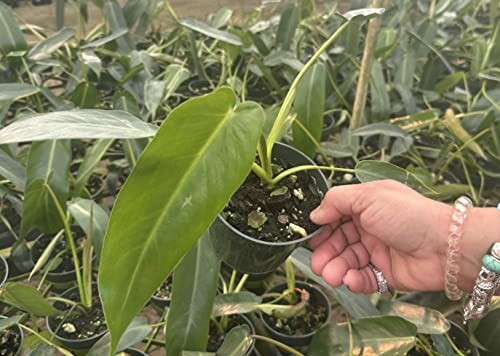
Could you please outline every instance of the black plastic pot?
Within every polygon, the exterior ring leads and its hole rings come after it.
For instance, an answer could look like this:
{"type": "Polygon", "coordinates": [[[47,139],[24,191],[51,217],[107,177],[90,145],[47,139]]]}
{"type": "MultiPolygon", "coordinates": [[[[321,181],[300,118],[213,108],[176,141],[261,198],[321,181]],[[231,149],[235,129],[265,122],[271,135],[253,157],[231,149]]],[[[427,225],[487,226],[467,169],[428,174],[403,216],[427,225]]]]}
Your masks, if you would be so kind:
{"type": "Polygon", "coordinates": [[[0,287],[2,287],[4,285],[8,278],[9,274],[9,266],[6,260],[3,256],[0,256],[0,287]]]}
{"type": "Polygon", "coordinates": [[[322,131],[321,140],[323,141],[328,140],[331,133],[332,132],[335,125],[335,120],[333,115],[331,114],[327,114],[329,115],[324,116],[324,121],[322,131]]]}
{"type": "Polygon", "coordinates": [[[159,310],[162,311],[170,306],[171,299],[167,299],[158,297],[155,295],[153,295],[150,300],[154,307],[155,307],[159,310]]]}
{"type": "MultiPolygon", "coordinates": [[[[14,354],[15,356],[19,356],[21,353],[23,343],[24,335],[22,329],[17,325],[15,325],[9,328],[12,332],[13,331],[20,336],[20,344],[19,348],[14,354]]],[[[0,319],[7,319],[7,317],[5,316],[0,315],[0,319]]]]}
{"type": "MultiPolygon", "coordinates": [[[[74,350],[85,350],[89,349],[101,338],[109,331],[105,330],[99,334],[98,334],[86,339],[76,340],[68,339],[60,336],[55,333],[55,331],[58,325],[56,321],[49,317],[46,317],[46,322],[47,328],[50,333],[60,344],[69,349],[74,350]]],[[[68,299],[67,296],[74,292],[79,287],[74,287],[69,289],[65,292],[61,294],[61,297],[68,299]]],[[[58,301],[53,304],[56,309],[62,309],[64,303],[58,301]]]]}
{"type": "MultiPolygon", "coordinates": [[[[296,247],[320,233],[320,229],[303,238],[287,242],[268,242],[259,240],[242,233],[232,226],[220,215],[219,215],[210,228],[209,233],[217,255],[221,260],[239,272],[251,274],[262,274],[274,271],[277,268],[283,263],[296,247]]],[[[305,165],[314,165],[314,162],[308,157],[299,151],[292,147],[281,143],[276,143],[273,149],[273,156],[286,160],[294,166],[305,165]]],[[[314,177],[320,190],[325,194],[328,189],[328,184],[327,180],[320,170],[307,172],[314,177]]]]}
{"type": "Polygon", "coordinates": [[[131,356],[146,356],[148,355],[144,352],[140,350],[132,348],[130,348],[123,351],[125,352],[131,356]]]}
{"type": "MultiPolygon", "coordinates": [[[[299,347],[308,346],[317,331],[315,331],[305,335],[293,336],[281,333],[268,324],[260,313],[260,318],[267,331],[272,338],[290,346],[299,347]]],[[[330,319],[331,307],[328,297],[317,287],[308,283],[297,281],[296,286],[297,288],[306,289],[310,294],[310,298],[316,302],[321,301],[321,303],[325,304],[327,308],[327,317],[324,324],[328,323],[329,319],[330,319]]],[[[289,287],[285,283],[283,284],[277,285],[270,289],[269,289],[267,293],[280,293],[289,287]]]]}
{"type": "MultiPolygon", "coordinates": [[[[247,325],[250,329],[250,335],[254,335],[256,333],[255,328],[255,327],[252,322],[248,317],[243,314],[238,314],[239,318],[240,317],[244,320],[244,324],[239,324],[242,325],[247,325]]],[[[245,354],[245,356],[249,356],[254,354],[255,348],[255,340],[252,340],[252,343],[248,350],[245,354]]]]}

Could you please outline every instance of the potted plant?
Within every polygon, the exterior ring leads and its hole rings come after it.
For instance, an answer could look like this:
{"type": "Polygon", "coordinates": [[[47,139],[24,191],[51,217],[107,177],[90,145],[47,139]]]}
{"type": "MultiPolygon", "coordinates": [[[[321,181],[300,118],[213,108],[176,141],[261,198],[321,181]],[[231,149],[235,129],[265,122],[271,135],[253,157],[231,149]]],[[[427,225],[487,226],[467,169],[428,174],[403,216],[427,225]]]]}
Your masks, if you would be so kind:
{"type": "Polygon", "coordinates": [[[23,341],[23,332],[21,328],[15,323],[11,323],[9,319],[4,316],[0,316],[0,355],[7,356],[17,356],[21,354],[21,352],[23,341]]]}
{"type": "Polygon", "coordinates": [[[151,298],[151,303],[160,310],[164,310],[164,309],[169,307],[171,298],[172,290],[172,275],[169,275],[165,281],[161,285],[153,295],[151,298]]]}

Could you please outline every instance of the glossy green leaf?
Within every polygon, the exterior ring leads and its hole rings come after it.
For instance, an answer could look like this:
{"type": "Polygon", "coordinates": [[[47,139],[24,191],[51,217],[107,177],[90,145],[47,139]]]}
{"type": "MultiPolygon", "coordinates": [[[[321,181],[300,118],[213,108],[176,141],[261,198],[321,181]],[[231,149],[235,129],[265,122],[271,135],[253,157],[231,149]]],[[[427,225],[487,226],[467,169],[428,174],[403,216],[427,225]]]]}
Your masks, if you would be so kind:
{"type": "Polygon", "coordinates": [[[173,93],[175,93],[182,83],[189,79],[191,75],[190,71],[186,68],[180,65],[176,64],[170,64],[166,69],[164,75],[165,80],[166,84],[166,91],[165,98],[169,98],[173,93]]]}
{"type": "Polygon", "coordinates": [[[212,315],[216,317],[224,315],[243,314],[251,312],[256,310],[258,306],[262,303],[262,298],[258,296],[253,293],[246,291],[241,292],[217,295],[214,302],[212,315]]]}
{"type": "Polygon", "coordinates": [[[67,176],[71,160],[71,153],[69,141],[59,141],[54,140],[33,143],[30,150],[27,167],[27,179],[23,211],[23,216],[21,228],[21,235],[24,237],[31,227],[38,226],[42,232],[56,232],[62,228],[62,222],[54,201],[47,186],[49,186],[55,194],[61,206],[65,206],[69,191],[69,183],[67,176]]]}
{"type": "Polygon", "coordinates": [[[26,171],[24,167],[13,158],[0,148],[0,176],[7,179],[19,190],[23,190],[25,186],[26,180],[26,171]]]}
{"type": "Polygon", "coordinates": [[[203,34],[207,36],[221,41],[227,43],[237,46],[241,46],[243,43],[239,37],[229,32],[217,29],[199,20],[192,18],[186,18],[180,20],[180,24],[187,28],[199,33],[203,34]]]}
{"type": "Polygon", "coordinates": [[[442,94],[449,90],[453,88],[456,84],[465,79],[465,73],[463,72],[454,72],[456,73],[449,74],[434,86],[434,91],[440,94],[442,94]]]}
{"type": "Polygon", "coordinates": [[[127,113],[122,111],[100,110],[74,110],[70,111],[61,111],[34,115],[22,120],[13,123],[0,130],[0,144],[30,141],[34,141],[84,138],[88,139],[99,138],[140,138],[154,136],[157,130],[155,126],[146,123],[127,113]]]}
{"type": "Polygon", "coordinates": [[[109,328],[115,344],[133,317],[143,306],[156,289],[195,242],[207,229],[248,174],[254,159],[258,140],[264,123],[264,112],[257,104],[249,102],[237,105],[235,95],[229,88],[222,88],[211,94],[190,100],[175,109],[164,122],[158,133],[144,152],[120,193],[111,215],[101,257],[99,287],[109,328]],[[144,187],[156,187],[156,194],[144,194],[144,187]],[[117,300],[116,295],[123,296],[117,300]]]}
{"type": "Polygon", "coordinates": [[[445,316],[438,311],[433,309],[423,307],[418,305],[395,301],[391,301],[381,300],[378,305],[379,308],[384,315],[391,315],[398,316],[405,319],[415,325],[416,325],[419,333],[428,334],[441,334],[445,333],[450,329],[450,325],[445,316]]]}
{"type": "Polygon", "coordinates": [[[120,35],[113,38],[116,42],[121,52],[129,54],[134,48],[134,42],[129,34],[123,32],[126,28],[128,31],[128,27],[124,16],[123,11],[119,4],[116,0],[106,0],[104,7],[104,15],[106,23],[113,33],[113,34],[120,33],[120,35]]]}
{"type": "Polygon", "coordinates": [[[64,230],[60,230],[52,239],[48,245],[47,245],[38,259],[35,264],[29,275],[28,280],[29,280],[44,267],[51,258],[52,254],[58,243],[64,236],[64,230]]]}
{"type": "Polygon", "coordinates": [[[22,32],[19,27],[16,21],[16,17],[14,13],[11,8],[2,2],[0,2],[0,52],[6,54],[13,51],[22,51],[27,49],[27,44],[22,32]]]}
{"type": "Polygon", "coordinates": [[[81,82],[74,90],[71,96],[71,100],[75,105],[77,107],[81,109],[90,109],[95,107],[98,102],[98,94],[97,87],[93,83],[87,82],[81,82]]]}
{"type": "Polygon", "coordinates": [[[289,1],[286,7],[281,16],[276,36],[276,46],[284,50],[289,50],[292,44],[294,37],[296,31],[299,23],[300,17],[300,9],[297,5],[295,1],[289,1]]]}
{"type": "Polygon", "coordinates": [[[214,13],[210,15],[208,21],[211,26],[218,29],[223,27],[227,25],[233,13],[233,10],[226,7],[223,7],[218,10],[214,13]]]}
{"type": "MultiPolygon", "coordinates": [[[[127,329],[124,333],[117,347],[117,352],[123,351],[128,348],[131,347],[140,342],[148,336],[151,332],[153,328],[148,322],[147,318],[143,317],[135,317],[127,329]]],[[[107,333],[88,351],[87,356],[104,356],[109,354],[110,348],[110,335],[111,334],[107,333]]]]}
{"type": "Polygon", "coordinates": [[[308,355],[313,356],[354,355],[382,355],[387,356],[404,355],[415,346],[416,341],[417,329],[413,324],[401,318],[393,316],[383,316],[358,319],[352,321],[352,333],[350,334],[348,325],[346,323],[340,324],[330,324],[319,330],[313,338],[308,355]],[[352,338],[352,354],[350,351],[350,335],[352,338]]]}
{"type": "Polygon", "coordinates": [[[406,47],[404,51],[402,62],[398,66],[398,68],[395,74],[395,82],[403,87],[412,88],[413,84],[414,76],[416,68],[416,54],[414,48],[410,47],[406,47]]]}
{"type": "Polygon", "coordinates": [[[473,332],[475,337],[480,344],[488,350],[484,352],[484,355],[492,356],[497,354],[500,347],[500,309],[494,309],[487,314],[484,318],[478,321],[474,328],[473,332]]]}
{"type": "Polygon", "coordinates": [[[188,252],[174,272],[172,298],[168,315],[166,333],[166,351],[168,355],[180,355],[182,350],[205,351],[207,346],[210,319],[218,282],[218,277],[220,269],[220,262],[217,257],[208,234],[204,234],[195,246],[188,252]]]}
{"type": "Polygon", "coordinates": [[[76,31],[74,28],[62,28],[58,32],[42,41],[38,42],[28,53],[28,58],[35,61],[50,58],[53,52],[54,52],[66,42],[75,35],[76,31]]]}
{"type": "Polygon", "coordinates": [[[93,201],[88,199],[74,198],[68,205],[68,210],[78,224],[88,236],[90,233],[90,227],[92,227],[92,242],[96,256],[99,258],[102,248],[102,244],[106,230],[109,218],[108,213],[99,205],[93,201]]]}
{"type": "Polygon", "coordinates": [[[163,100],[165,95],[166,83],[165,81],[156,80],[152,79],[147,79],[145,83],[144,90],[144,98],[146,106],[151,116],[153,116],[158,108],[161,104],[163,100]]]}
{"type": "Polygon", "coordinates": [[[76,176],[76,180],[74,184],[73,196],[80,196],[81,192],[84,190],[86,185],[94,170],[101,161],[102,158],[109,148],[114,141],[113,139],[100,139],[95,141],[93,145],[87,150],[83,159],[80,165],[76,176]]]}
{"type": "Polygon", "coordinates": [[[23,317],[23,315],[19,315],[11,317],[7,318],[3,318],[5,317],[0,318],[0,333],[4,330],[9,328],[19,323],[23,317]]]}
{"type": "Polygon", "coordinates": [[[136,100],[131,93],[124,91],[126,92],[118,92],[114,95],[113,100],[113,107],[115,110],[119,110],[127,112],[137,117],[141,117],[141,112],[136,100]]]}
{"type": "Polygon", "coordinates": [[[423,193],[436,193],[433,188],[429,186],[416,175],[402,168],[387,162],[367,160],[368,161],[361,161],[355,166],[356,177],[362,182],[367,182],[379,180],[390,179],[395,180],[423,193]]]}
{"type": "Polygon", "coordinates": [[[365,125],[358,129],[351,131],[351,136],[357,136],[366,137],[374,135],[382,135],[392,137],[398,137],[403,138],[409,136],[409,134],[398,126],[393,124],[387,123],[375,123],[373,124],[365,125]]]}
{"type": "Polygon", "coordinates": [[[102,71],[102,62],[100,58],[95,54],[95,52],[89,49],[90,50],[85,50],[81,52],[81,57],[83,65],[84,64],[94,72],[99,79],[102,71]]]}
{"type": "MultiPolygon", "coordinates": [[[[311,67],[300,82],[297,88],[297,92],[295,99],[294,107],[297,113],[297,119],[317,142],[321,139],[323,123],[325,95],[326,77],[325,65],[321,62],[311,67]]],[[[310,139],[308,134],[298,125],[294,123],[293,128],[293,145],[307,155],[312,156],[316,149],[316,144],[310,139]]]]}
{"type": "Polygon", "coordinates": [[[30,286],[19,283],[9,282],[4,285],[0,291],[0,300],[30,314],[37,316],[56,316],[60,314],[60,311],[56,310],[43,296],[38,290],[30,286]]]}
{"type": "Polygon", "coordinates": [[[29,84],[19,83],[0,83],[0,102],[12,100],[18,100],[32,95],[37,93],[41,90],[34,86],[29,84]]]}
{"type": "Polygon", "coordinates": [[[374,16],[383,14],[386,10],[383,8],[362,8],[360,9],[352,10],[345,13],[342,16],[348,20],[350,20],[358,16],[368,17],[372,17],[374,16]]]}
{"type": "Polygon", "coordinates": [[[225,336],[224,341],[220,348],[217,351],[217,356],[236,356],[245,355],[251,346],[253,341],[250,335],[250,328],[246,325],[241,325],[230,330],[225,336]]]}
{"type": "Polygon", "coordinates": [[[81,47],[83,49],[93,48],[97,48],[105,45],[115,40],[116,40],[125,35],[128,34],[129,30],[128,28],[118,28],[109,35],[103,37],[99,39],[93,41],[81,47]]]}
{"type": "Polygon", "coordinates": [[[309,278],[319,284],[331,293],[340,304],[353,319],[380,315],[379,311],[371,302],[368,296],[366,295],[355,294],[351,292],[344,286],[338,288],[334,288],[324,281],[325,280],[311,271],[310,262],[312,253],[308,250],[302,247],[300,247],[294,251],[290,257],[290,259],[297,269],[298,269],[309,278]]]}
{"type": "Polygon", "coordinates": [[[370,92],[371,114],[371,121],[379,121],[387,118],[391,111],[391,105],[387,87],[383,72],[382,63],[378,60],[374,60],[371,71],[370,84],[370,92]]]}

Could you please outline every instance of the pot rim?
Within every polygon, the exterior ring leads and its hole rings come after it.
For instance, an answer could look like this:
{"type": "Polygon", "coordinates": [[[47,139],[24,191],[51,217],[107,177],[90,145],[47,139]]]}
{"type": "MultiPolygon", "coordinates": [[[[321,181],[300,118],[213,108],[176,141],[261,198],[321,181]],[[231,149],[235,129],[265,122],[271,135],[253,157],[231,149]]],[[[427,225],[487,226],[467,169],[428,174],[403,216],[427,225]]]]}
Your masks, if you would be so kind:
{"type": "MultiPolygon", "coordinates": [[[[282,333],[271,327],[265,320],[262,315],[262,312],[259,312],[259,317],[262,322],[266,328],[271,330],[278,335],[287,338],[296,338],[305,339],[313,336],[323,327],[328,323],[331,316],[331,305],[330,301],[328,297],[321,289],[314,285],[304,281],[298,280],[296,282],[296,286],[302,285],[310,289],[316,290],[319,294],[323,296],[327,306],[327,317],[325,321],[318,329],[307,334],[301,335],[290,335],[282,333]]],[[[282,283],[269,288],[266,293],[276,288],[283,286],[287,286],[287,283],[282,283]]]]}
{"type": "MultiPolygon", "coordinates": [[[[307,241],[311,239],[320,233],[325,227],[321,227],[315,231],[305,237],[291,241],[279,242],[272,242],[259,240],[253,237],[247,235],[241,232],[230,224],[227,220],[223,218],[221,214],[217,215],[217,219],[233,232],[238,234],[239,236],[258,244],[270,246],[285,246],[299,244],[303,242],[307,241]]],[[[303,153],[295,148],[289,145],[280,142],[276,142],[275,145],[281,146],[287,149],[294,151],[302,156],[309,161],[310,164],[315,165],[317,164],[303,153]]],[[[318,169],[317,171],[320,175],[326,186],[329,187],[329,183],[324,175],[321,170],[318,169]]]]}
{"type": "MultiPolygon", "coordinates": [[[[22,328],[17,324],[16,324],[11,327],[11,328],[15,328],[18,333],[20,336],[20,343],[19,347],[15,353],[15,355],[20,355],[21,349],[22,351],[22,346],[24,342],[24,333],[22,328]]],[[[0,315],[0,319],[8,319],[8,317],[3,315],[0,315]]]]}
{"type": "MultiPolygon", "coordinates": [[[[97,340],[101,338],[107,333],[109,332],[109,329],[106,325],[106,330],[100,333],[88,338],[76,340],[66,338],[59,335],[53,330],[51,326],[49,321],[51,317],[46,316],[45,321],[47,328],[52,335],[59,341],[64,341],[62,342],[70,343],[74,345],[78,345],[86,343],[90,341],[97,340]]],[[[74,290],[75,290],[79,287],[77,286],[70,288],[61,294],[61,298],[62,297],[74,290]]],[[[92,283],[93,287],[97,283],[92,283]]]]}
{"type": "Polygon", "coordinates": [[[5,257],[1,256],[0,257],[0,263],[4,265],[5,271],[5,275],[0,282],[0,287],[4,285],[6,282],[8,278],[9,274],[9,266],[5,257]]]}

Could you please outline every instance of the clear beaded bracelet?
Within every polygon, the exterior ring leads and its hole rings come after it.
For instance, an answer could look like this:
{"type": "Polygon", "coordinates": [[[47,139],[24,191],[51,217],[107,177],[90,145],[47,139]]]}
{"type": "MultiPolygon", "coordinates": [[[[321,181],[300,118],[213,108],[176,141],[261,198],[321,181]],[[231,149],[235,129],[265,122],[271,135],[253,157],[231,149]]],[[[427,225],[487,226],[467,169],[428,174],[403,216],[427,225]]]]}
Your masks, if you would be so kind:
{"type": "Polygon", "coordinates": [[[467,196],[461,196],[454,202],[454,210],[452,214],[451,221],[449,228],[448,243],[447,258],[445,276],[445,293],[448,299],[453,300],[461,300],[463,293],[458,286],[458,276],[460,269],[458,262],[460,258],[460,243],[462,239],[464,223],[467,217],[468,211],[473,205],[472,201],[467,196]]]}

